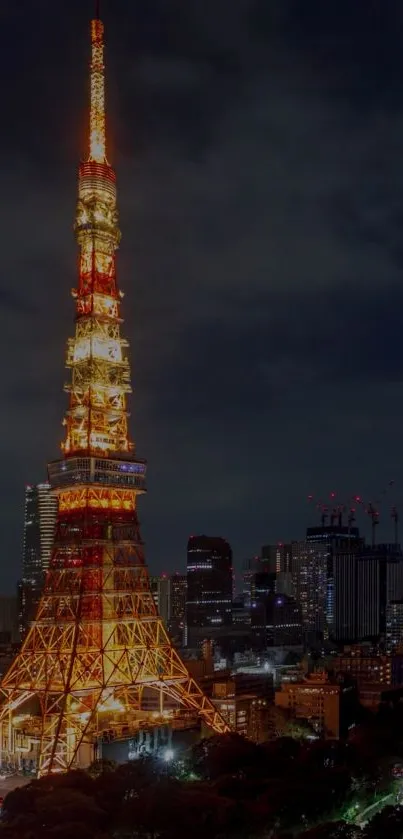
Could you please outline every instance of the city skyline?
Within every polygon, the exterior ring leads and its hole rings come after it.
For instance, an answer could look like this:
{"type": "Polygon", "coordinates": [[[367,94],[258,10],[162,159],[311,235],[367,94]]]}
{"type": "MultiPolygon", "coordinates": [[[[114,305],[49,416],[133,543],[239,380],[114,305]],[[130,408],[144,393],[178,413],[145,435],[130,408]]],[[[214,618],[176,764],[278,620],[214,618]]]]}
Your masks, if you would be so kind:
{"type": "MultiPolygon", "coordinates": [[[[135,388],[131,426],[140,454],[149,460],[149,497],[140,510],[148,563],[154,573],[184,568],[188,535],[205,532],[224,536],[232,544],[237,563],[269,540],[302,538],[306,525],[315,523],[305,503],[309,492],[323,496],[336,487],[341,498],[358,491],[371,500],[391,478],[396,479],[396,502],[403,496],[398,443],[403,410],[400,380],[401,287],[400,212],[403,190],[400,172],[402,51],[396,10],[356,11],[343,2],[323,13],[314,1],[306,3],[304,20],[286,3],[273,3],[273,18],[256,2],[245,26],[246,6],[240,2],[180,9],[141,2],[130,12],[123,2],[104,6],[108,28],[107,53],[117,56],[109,85],[110,112],[113,117],[112,160],[119,174],[125,248],[120,266],[128,301],[125,313],[135,388]],[[175,566],[167,569],[167,538],[175,566]]],[[[24,484],[46,481],[46,461],[58,455],[67,400],[63,395],[65,343],[73,310],[68,293],[75,280],[73,237],[65,227],[75,205],[73,170],[85,127],[86,24],[93,6],[72,1],[55,36],[52,5],[46,0],[39,9],[5,6],[0,13],[5,126],[2,134],[4,202],[8,209],[2,228],[4,260],[0,288],[2,358],[13,356],[5,371],[6,413],[2,417],[3,467],[0,485],[2,520],[0,588],[12,592],[21,563],[24,484]],[[77,100],[81,105],[81,123],[75,114],[77,100]]]]}

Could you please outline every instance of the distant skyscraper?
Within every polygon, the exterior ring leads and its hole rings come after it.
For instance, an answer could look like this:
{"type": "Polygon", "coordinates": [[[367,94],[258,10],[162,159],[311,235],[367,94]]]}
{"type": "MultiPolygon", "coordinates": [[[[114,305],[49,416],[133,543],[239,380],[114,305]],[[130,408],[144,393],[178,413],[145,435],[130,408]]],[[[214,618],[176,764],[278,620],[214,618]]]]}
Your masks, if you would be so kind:
{"type": "Polygon", "coordinates": [[[392,616],[390,604],[401,599],[403,595],[403,557],[400,547],[394,544],[381,544],[371,547],[364,546],[362,542],[355,545],[340,545],[334,555],[334,616],[333,637],[337,640],[346,642],[372,639],[387,638],[389,629],[388,624],[392,616]]]}
{"type": "Polygon", "coordinates": [[[260,562],[260,558],[256,556],[252,558],[244,560],[242,564],[242,595],[244,604],[246,608],[251,608],[254,597],[254,588],[255,576],[259,568],[260,562]]]}
{"type": "Polygon", "coordinates": [[[301,611],[295,599],[284,595],[270,593],[257,601],[251,612],[251,629],[256,641],[263,649],[268,646],[293,646],[302,644],[302,634],[301,611]]]}
{"type": "Polygon", "coordinates": [[[359,543],[341,543],[334,547],[332,585],[333,583],[333,603],[332,622],[330,626],[330,634],[335,640],[349,642],[357,640],[356,622],[357,602],[357,553],[359,549],[359,543]]]}
{"type": "Polygon", "coordinates": [[[18,604],[17,597],[9,596],[0,596],[0,645],[5,645],[18,642],[19,638],[18,625],[18,604]]]}
{"type": "Polygon", "coordinates": [[[296,599],[300,607],[304,633],[318,633],[323,636],[327,634],[328,571],[328,557],[329,549],[327,545],[320,542],[312,543],[306,541],[292,543],[292,554],[291,575],[296,599]]]}
{"type": "Polygon", "coordinates": [[[50,486],[47,482],[36,485],[27,485],[25,492],[25,506],[23,548],[22,581],[19,587],[20,595],[19,619],[21,634],[25,633],[31,620],[33,619],[36,607],[41,593],[44,580],[44,575],[49,566],[54,536],[57,512],[57,500],[50,492],[50,486]]]}
{"type": "Polygon", "coordinates": [[[263,545],[261,551],[261,562],[265,565],[265,571],[276,573],[287,573],[291,571],[292,557],[292,543],[287,543],[279,542],[273,545],[263,545]]]}
{"type": "Polygon", "coordinates": [[[232,551],[228,542],[220,537],[203,536],[190,537],[188,542],[187,559],[187,586],[186,625],[187,643],[190,645],[203,639],[203,633],[210,634],[215,629],[231,625],[232,621],[233,576],[232,561],[232,551]]]}
{"type": "Polygon", "coordinates": [[[170,616],[169,627],[172,640],[179,645],[183,644],[186,612],[187,588],[187,575],[175,573],[171,577],[170,581],[171,585],[170,610],[170,616]]]}
{"type": "Polygon", "coordinates": [[[272,572],[258,571],[254,576],[253,586],[254,596],[252,603],[252,607],[254,608],[255,604],[264,600],[270,595],[275,593],[276,589],[276,574],[272,572]]]}
{"type": "Polygon", "coordinates": [[[387,617],[389,604],[403,597],[403,556],[399,545],[393,544],[380,544],[373,547],[369,547],[358,557],[357,568],[357,635],[358,639],[386,637],[387,631],[387,617]]]}
{"type": "Polygon", "coordinates": [[[259,598],[261,593],[260,589],[265,579],[270,581],[270,591],[276,590],[280,594],[294,595],[293,582],[291,573],[292,559],[292,543],[277,543],[270,545],[263,545],[261,549],[261,556],[256,556],[243,562],[242,571],[242,591],[243,601],[246,608],[252,608],[254,602],[259,598]]]}
{"type": "Polygon", "coordinates": [[[386,618],[386,648],[388,653],[394,653],[403,650],[403,599],[391,600],[388,604],[386,618]]]}
{"type": "Polygon", "coordinates": [[[347,552],[354,552],[363,541],[360,537],[358,529],[350,525],[344,526],[340,522],[328,526],[308,527],[306,534],[306,541],[310,547],[318,547],[321,561],[326,562],[327,589],[326,594],[326,631],[331,637],[335,636],[335,588],[337,572],[335,564],[335,555],[338,551],[347,552]]]}
{"type": "Polygon", "coordinates": [[[150,584],[154,599],[159,613],[164,622],[165,626],[168,627],[171,611],[171,578],[166,574],[158,576],[150,576],[150,584]]]}

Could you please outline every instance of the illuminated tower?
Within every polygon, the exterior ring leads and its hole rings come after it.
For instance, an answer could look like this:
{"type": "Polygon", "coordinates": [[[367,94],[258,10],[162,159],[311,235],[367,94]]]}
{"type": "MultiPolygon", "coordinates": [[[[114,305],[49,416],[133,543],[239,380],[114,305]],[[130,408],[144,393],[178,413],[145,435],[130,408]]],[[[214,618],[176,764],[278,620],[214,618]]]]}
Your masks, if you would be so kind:
{"type": "Polygon", "coordinates": [[[76,309],[76,331],[68,345],[67,364],[71,369],[71,382],[66,386],[69,396],[63,458],[49,465],[49,479],[59,504],[54,546],[44,589],[35,620],[19,654],[0,685],[5,698],[0,714],[1,760],[16,762],[16,755],[37,754],[38,775],[65,770],[74,765],[84,765],[92,759],[93,746],[105,730],[114,734],[134,732],[141,726],[156,724],[142,708],[142,690],[151,689],[195,713],[217,733],[229,728],[189,674],[170,641],[151,594],[136,511],[137,496],[145,491],[146,462],[136,457],[133,443],[129,441],[126,396],[130,389],[129,365],[126,355],[127,342],[121,338],[120,302],[122,295],[117,286],[115,256],[120,239],[116,206],[116,178],[106,156],[105,108],[104,103],[103,25],[98,17],[91,22],[92,49],[90,139],[88,160],[80,165],[75,229],[79,248],[79,283],[73,293],[76,309]]]}

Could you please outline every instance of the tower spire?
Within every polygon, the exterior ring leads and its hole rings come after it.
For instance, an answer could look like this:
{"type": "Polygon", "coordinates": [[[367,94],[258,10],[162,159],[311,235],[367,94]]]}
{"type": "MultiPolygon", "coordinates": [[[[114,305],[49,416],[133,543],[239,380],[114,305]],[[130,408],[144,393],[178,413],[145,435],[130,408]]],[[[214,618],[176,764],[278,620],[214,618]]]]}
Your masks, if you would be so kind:
{"type": "Polygon", "coordinates": [[[96,4],[96,16],[91,22],[91,45],[92,49],[91,64],[91,95],[90,118],[90,139],[89,160],[99,163],[106,163],[106,140],[105,117],[105,88],[104,65],[104,27],[99,15],[99,1],[96,4]]]}
{"type": "Polygon", "coordinates": [[[95,17],[91,23],[92,58],[91,69],[91,124],[89,160],[80,163],[75,229],[80,253],[78,287],[72,291],[76,310],[74,336],[68,341],[67,364],[72,373],[68,384],[69,404],[64,421],[66,429],[62,458],[48,464],[51,488],[59,503],[52,555],[37,614],[20,651],[0,684],[0,765],[20,766],[21,750],[35,760],[39,776],[87,765],[97,753],[98,744],[110,734],[117,739],[129,737],[140,747],[143,730],[167,725],[163,707],[166,696],[175,707],[175,721],[180,706],[218,733],[228,731],[228,725],[192,677],[171,642],[154,603],[137,516],[137,497],[145,492],[146,462],[137,458],[129,435],[126,396],[131,390],[126,340],[121,337],[120,293],[116,277],[116,252],[120,239],[118,220],[115,172],[106,160],[103,49],[103,23],[95,17]],[[154,698],[155,713],[143,702],[144,689],[154,698]]]}

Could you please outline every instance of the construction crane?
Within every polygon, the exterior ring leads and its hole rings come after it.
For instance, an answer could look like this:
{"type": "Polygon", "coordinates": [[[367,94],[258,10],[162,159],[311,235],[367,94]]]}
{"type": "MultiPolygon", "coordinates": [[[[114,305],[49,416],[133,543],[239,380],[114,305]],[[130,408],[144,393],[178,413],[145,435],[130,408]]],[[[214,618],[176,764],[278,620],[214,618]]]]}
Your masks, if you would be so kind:
{"type": "MultiPolygon", "coordinates": [[[[321,524],[323,528],[329,519],[330,526],[334,526],[337,522],[340,528],[343,526],[343,518],[347,512],[347,521],[349,532],[356,519],[356,510],[359,506],[371,520],[371,536],[372,546],[374,547],[376,543],[376,534],[377,528],[380,522],[380,507],[385,498],[394,486],[395,482],[392,480],[381,491],[375,501],[366,501],[359,495],[353,495],[347,503],[343,502],[336,503],[336,492],[332,491],[329,495],[329,503],[315,499],[313,495],[308,495],[308,502],[313,502],[321,515],[321,524]]],[[[398,508],[395,504],[391,509],[391,518],[394,523],[394,543],[398,544],[398,531],[399,517],[398,508]]]]}
{"type": "Polygon", "coordinates": [[[324,528],[329,517],[330,526],[334,526],[337,522],[340,529],[343,525],[343,517],[347,512],[347,520],[349,530],[355,521],[355,507],[351,507],[350,503],[346,503],[342,502],[336,503],[337,492],[332,491],[329,496],[330,500],[330,505],[320,500],[315,500],[313,495],[308,495],[308,502],[314,502],[317,510],[321,513],[321,524],[324,528]]]}
{"type": "Polygon", "coordinates": [[[316,510],[320,511],[321,521],[321,526],[325,528],[329,513],[329,509],[328,505],[324,503],[320,500],[315,500],[313,495],[308,495],[308,502],[314,502],[316,510]]]}
{"type": "MultiPolygon", "coordinates": [[[[358,495],[354,497],[355,503],[361,505],[366,513],[371,519],[371,525],[372,547],[374,547],[376,542],[376,529],[379,525],[380,517],[379,509],[385,497],[394,485],[395,481],[391,480],[387,485],[379,494],[379,496],[377,500],[373,502],[366,502],[358,495]]],[[[398,515],[397,508],[393,506],[391,516],[395,524],[395,542],[397,542],[398,522],[398,515]]]]}

